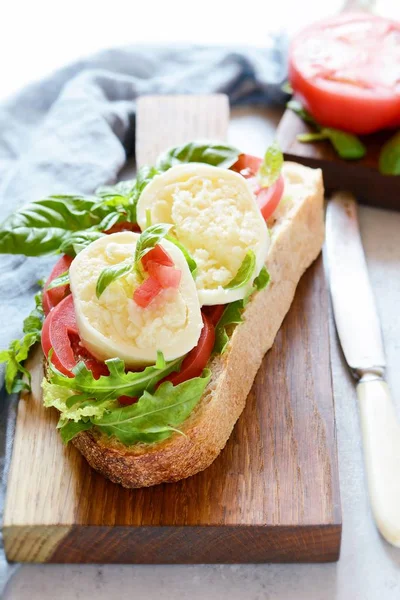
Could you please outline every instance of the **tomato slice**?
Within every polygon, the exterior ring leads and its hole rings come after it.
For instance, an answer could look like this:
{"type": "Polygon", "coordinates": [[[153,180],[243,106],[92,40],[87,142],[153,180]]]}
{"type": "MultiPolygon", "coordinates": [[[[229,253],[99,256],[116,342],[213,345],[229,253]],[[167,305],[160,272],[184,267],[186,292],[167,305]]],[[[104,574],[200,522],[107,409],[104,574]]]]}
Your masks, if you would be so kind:
{"type": "Polygon", "coordinates": [[[215,330],[213,325],[207,316],[203,312],[202,316],[203,320],[203,326],[197,346],[188,353],[182,363],[180,371],[169,375],[161,381],[170,381],[173,385],[177,385],[192,378],[200,376],[209,359],[213,349],[215,340],[215,330]]]}
{"type": "Polygon", "coordinates": [[[212,324],[215,328],[220,319],[227,305],[225,303],[221,305],[203,306],[202,308],[202,312],[208,319],[212,324]]]}
{"type": "Polygon", "coordinates": [[[157,280],[163,289],[172,288],[176,290],[179,286],[182,274],[180,270],[171,266],[166,266],[150,260],[147,264],[147,271],[151,277],[157,280]]]}
{"type": "Polygon", "coordinates": [[[273,185],[267,188],[260,188],[256,193],[257,202],[260,208],[261,212],[263,216],[266,221],[270,218],[275,211],[282,197],[284,189],[284,179],[281,174],[273,185]]]}
{"type": "Polygon", "coordinates": [[[296,96],[320,124],[348,131],[357,134],[367,134],[381,129],[400,126],[400,98],[399,75],[400,53],[400,23],[370,14],[369,13],[348,13],[319,22],[305,29],[293,39],[289,54],[289,79],[296,96]]]}
{"type": "Polygon", "coordinates": [[[115,224],[110,228],[104,232],[106,235],[125,231],[130,231],[134,232],[141,233],[140,227],[135,223],[125,221],[120,223],[115,224]]]}
{"type": "Polygon", "coordinates": [[[68,270],[72,262],[73,258],[64,254],[58,261],[53,268],[49,277],[44,286],[43,299],[43,308],[46,315],[70,293],[69,285],[62,286],[47,290],[47,288],[52,281],[68,270]]]}
{"type": "Polygon", "coordinates": [[[81,346],[80,341],[72,295],[70,294],[59,303],[47,316],[43,325],[41,341],[44,354],[48,358],[51,348],[53,351],[51,359],[54,366],[62,373],[69,377],[73,377],[72,369],[74,368],[79,360],[84,360],[85,364],[92,372],[96,379],[102,375],[109,375],[109,372],[106,365],[96,360],[86,349],[81,346]]]}
{"type": "Polygon", "coordinates": [[[174,266],[174,262],[168,254],[162,247],[160,244],[156,244],[153,248],[142,257],[141,261],[144,269],[147,270],[147,266],[149,262],[154,262],[162,265],[171,267],[174,266]]]}
{"type": "Polygon", "coordinates": [[[230,168],[235,171],[239,173],[246,178],[251,178],[256,176],[260,167],[262,163],[262,159],[258,157],[248,154],[241,154],[236,162],[230,168]]]}
{"type": "Polygon", "coordinates": [[[150,276],[134,291],[133,298],[136,304],[145,309],[160,292],[162,288],[158,280],[150,276]]]}

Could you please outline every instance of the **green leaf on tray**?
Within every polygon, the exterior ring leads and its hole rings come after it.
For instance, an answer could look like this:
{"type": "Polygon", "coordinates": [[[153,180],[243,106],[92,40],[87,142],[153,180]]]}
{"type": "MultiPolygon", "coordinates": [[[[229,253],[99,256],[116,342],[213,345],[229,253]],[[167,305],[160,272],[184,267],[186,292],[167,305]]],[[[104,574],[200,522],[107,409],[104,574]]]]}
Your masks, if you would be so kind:
{"type": "Polygon", "coordinates": [[[200,399],[210,379],[211,373],[206,369],[200,377],[193,378],[175,386],[170,382],[163,382],[154,393],[144,392],[138,402],[127,407],[117,408],[106,413],[101,417],[92,419],[93,424],[108,436],[116,436],[123,444],[129,445],[139,442],[151,443],[161,441],[169,437],[175,432],[179,432],[178,428],[188,417],[200,399]]]}
{"type": "Polygon", "coordinates": [[[248,283],[251,279],[256,265],[256,257],[253,251],[249,250],[246,254],[240,266],[238,271],[235,276],[228,284],[224,286],[224,289],[236,289],[241,287],[248,283]]]}
{"type": "Polygon", "coordinates": [[[195,141],[179,146],[173,147],[160,155],[156,163],[156,168],[160,171],[165,171],[174,166],[185,163],[196,162],[204,163],[215,166],[229,168],[237,161],[238,157],[241,153],[238,149],[232,146],[228,145],[204,141],[195,141]]]}
{"type": "Polygon", "coordinates": [[[381,150],[379,158],[379,170],[381,174],[396,176],[400,175],[400,131],[399,131],[385,143],[381,150]]]}
{"type": "Polygon", "coordinates": [[[344,159],[349,160],[355,160],[364,157],[366,153],[366,149],[357,136],[337,129],[329,128],[322,128],[320,133],[327,136],[339,156],[344,159]]]}

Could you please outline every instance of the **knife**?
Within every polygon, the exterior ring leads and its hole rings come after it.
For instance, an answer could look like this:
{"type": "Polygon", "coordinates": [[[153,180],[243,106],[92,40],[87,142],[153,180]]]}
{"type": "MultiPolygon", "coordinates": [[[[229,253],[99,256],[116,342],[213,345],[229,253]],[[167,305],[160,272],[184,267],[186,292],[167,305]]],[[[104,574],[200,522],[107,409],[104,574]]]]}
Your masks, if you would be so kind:
{"type": "Polygon", "coordinates": [[[386,362],[379,319],[370,283],[360,234],[356,199],[348,192],[337,192],[328,203],[326,222],[326,247],[330,286],[334,315],[338,334],[346,361],[357,380],[357,391],[363,442],[365,467],[367,475],[370,500],[377,527],[384,538],[394,546],[400,547],[400,425],[388,386],[384,379],[386,362]]]}

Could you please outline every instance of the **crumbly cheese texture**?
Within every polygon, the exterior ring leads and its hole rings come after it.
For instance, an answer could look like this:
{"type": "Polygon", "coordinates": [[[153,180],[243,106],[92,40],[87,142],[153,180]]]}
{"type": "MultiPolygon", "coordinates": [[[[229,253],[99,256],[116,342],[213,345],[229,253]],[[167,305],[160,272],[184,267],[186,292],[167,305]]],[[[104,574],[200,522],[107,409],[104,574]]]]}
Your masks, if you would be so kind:
{"type": "Polygon", "coordinates": [[[96,283],[103,269],[110,266],[132,261],[139,235],[131,232],[123,232],[106,236],[95,241],[77,255],[70,267],[70,285],[73,297],[79,332],[83,343],[94,356],[101,360],[118,357],[124,360],[128,367],[140,367],[154,363],[157,357],[157,351],[162,351],[166,360],[171,360],[186,354],[197,344],[202,327],[202,320],[196,287],[182,252],[173,244],[164,240],[160,243],[168,253],[182,274],[179,288],[162,290],[158,296],[145,308],[138,306],[133,299],[134,290],[141,284],[135,271],[112,282],[97,299],[96,292],[96,283]]]}
{"type": "Polygon", "coordinates": [[[150,210],[151,223],[173,223],[173,235],[186,247],[197,263],[196,284],[201,304],[220,304],[244,298],[265,262],[269,245],[269,236],[266,224],[261,214],[250,186],[242,176],[232,171],[203,164],[191,163],[174,167],[154,178],[143,191],[137,204],[137,215],[138,223],[142,230],[146,228],[146,216],[150,210]],[[253,251],[256,257],[256,266],[250,282],[241,288],[232,290],[223,289],[235,277],[249,249],[253,251]]]}

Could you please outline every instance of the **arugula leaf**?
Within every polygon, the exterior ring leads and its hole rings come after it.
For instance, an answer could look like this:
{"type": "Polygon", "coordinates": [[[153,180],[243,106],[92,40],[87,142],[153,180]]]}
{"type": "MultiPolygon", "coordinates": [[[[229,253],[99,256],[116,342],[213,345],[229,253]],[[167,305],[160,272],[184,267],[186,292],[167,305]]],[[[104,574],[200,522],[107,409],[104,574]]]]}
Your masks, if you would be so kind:
{"type": "Polygon", "coordinates": [[[24,362],[28,357],[30,350],[41,338],[41,332],[44,315],[42,305],[42,294],[40,291],[35,297],[35,307],[23,323],[23,333],[25,334],[21,340],[13,340],[7,350],[0,351],[0,363],[6,363],[5,376],[6,389],[8,393],[16,393],[25,390],[30,390],[30,384],[31,378],[30,374],[23,365],[24,362]],[[22,377],[26,375],[27,381],[23,381],[22,377]]]}
{"type": "Polygon", "coordinates": [[[104,268],[97,281],[96,286],[96,295],[98,299],[108,286],[114,281],[131,272],[133,268],[133,261],[128,263],[126,261],[104,268]]]}
{"type": "Polygon", "coordinates": [[[238,271],[235,276],[228,284],[224,286],[224,289],[236,289],[241,287],[245,285],[251,278],[254,272],[256,264],[256,258],[255,254],[251,249],[246,254],[238,271]]]}
{"type": "Polygon", "coordinates": [[[276,141],[267,149],[257,175],[261,187],[269,187],[279,178],[283,163],[283,155],[276,141]]]}
{"type": "Polygon", "coordinates": [[[165,238],[179,248],[183,254],[185,258],[194,279],[196,277],[197,269],[197,264],[195,260],[184,245],[173,236],[168,234],[165,238]]]}
{"type": "Polygon", "coordinates": [[[234,325],[243,323],[242,314],[245,304],[243,300],[238,300],[227,305],[222,315],[215,328],[215,341],[213,349],[213,352],[219,354],[223,354],[225,351],[229,342],[229,337],[226,330],[229,325],[234,325]]]}
{"type": "Polygon", "coordinates": [[[46,291],[49,290],[67,285],[70,283],[69,270],[68,270],[64,272],[59,276],[51,281],[51,283],[46,287],[46,291]]]}
{"type": "Polygon", "coordinates": [[[60,431],[61,438],[64,444],[66,444],[73,439],[76,435],[82,431],[88,430],[92,428],[93,426],[92,422],[89,420],[87,421],[81,421],[77,422],[73,421],[66,421],[61,422],[60,431]]]}
{"type": "Polygon", "coordinates": [[[254,286],[255,290],[260,291],[264,289],[269,283],[270,279],[270,275],[268,271],[265,266],[263,266],[259,274],[255,279],[253,283],[254,283],[254,286]]]}
{"type": "Polygon", "coordinates": [[[113,435],[126,445],[130,445],[139,442],[151,443],[163,440],[169,437],[175,432],[180,431],[176,428],[186,420],[200,399],[210,379],[211,372],[205,368],[201,377],[193,378],[175,386],[170,382],[163,382],[153,394],[145,391],[137,403],[122,408],[118,408],[106,413],[101,417],[92,419],[93,424],[109,437],[113,435]]]}
{"type": "Polygon", "coordinates": [[[61,413],[60,420],[58,427],[62,427],[63,422],[67,420],[78,422],[83,419],[95,416],[100,417],[108,410],[117,406],[116,400],[100,400],[92,398],[88,398],[87,395],[77,393],[72,389],[49,382],[45,377],[42,382],[43,398],[43,403],[45,407],[54,407],[61,413]]]}
{"type": "Polygon", "coordinates": [[[149,227],[142,232],[137,242],[135,250],[135,255],[134,260],[136,266],[146,253],[150,250],[166,236],[171,228],[172,228],[172,224],[165,224],[161,223],[149,227]]]}
{"type": "Polygon", "coordinates": [[[96,398],[96,401],[112,400],[124,395],[134,397],[138,397],[145,390],[153,391],[157,383],[162,379],[171,373],[179,370],[183,357],[167,362],[164,368],[157,368],[157,366],[152,366],[146,367],[142,372],[125,372],[125,367],[124,363],[121,359],[117,358],[110,359],[105,361],[110,373],[108,376],[102,376],[96,380],[93,376],[92,372],[86,367],[83,361],[79,362],[73,370],[75,378],[69,378],[58,371],[51,362],[49,363],[51,383],[61,386],[82,394],[87,394],[87,398],[96,398]]]}
{"type": "Polygon", "coordinates": [[[195,141],[180,146],[172,147],[158,157],[156,164],[156,168],[160,171],[165,171],[174,166],[185,163],[196,162],[209,164],[215,166],[229,168],[236,162],[241,151],[231,145],[218,144],[210,142],[199,141],[195,141]]]}
{"type": "Polygon", "coordinates": [[[381,150],[379,158],[379,170],[381,174],[388,175],[400,175],[400,130],[396,134],[385,143],[381,150]]]}
{"type": "Polygon", "coordinates": [[[157,369],[165,369],[166,367],[166,362],[163,354],[161,351],[157,351],[157,357],[156,361],[155,366],[157,369]]]}

